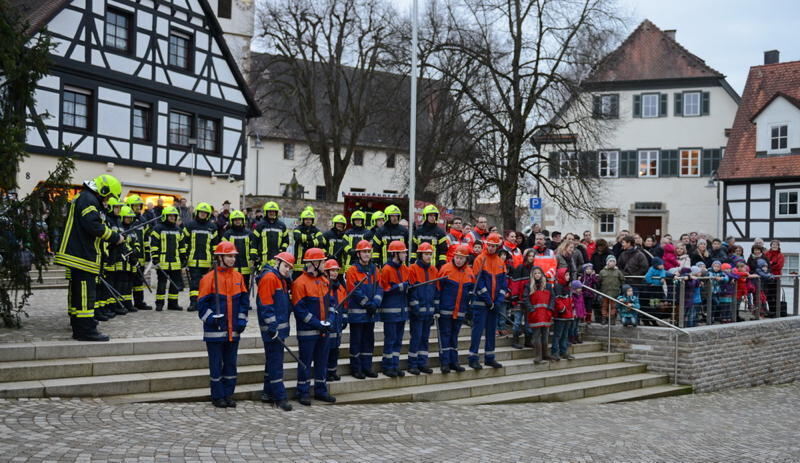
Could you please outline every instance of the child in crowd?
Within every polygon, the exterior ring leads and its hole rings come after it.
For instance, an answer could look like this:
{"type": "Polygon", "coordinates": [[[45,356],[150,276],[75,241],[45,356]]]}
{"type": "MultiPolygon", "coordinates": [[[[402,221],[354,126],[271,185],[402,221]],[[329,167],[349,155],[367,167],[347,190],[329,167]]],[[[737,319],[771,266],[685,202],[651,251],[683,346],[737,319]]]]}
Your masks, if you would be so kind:
{"type": "Polygon", "coordinates": [[[768,312],[772,308],[768,307],[767,292],[767,288],[769,288],[776,276],[770,272],[770,265],[766,257],[757,259],[757,266],[754,273],[759,277],[760,286],[757,288],[761,305],[760,316],[765,316],[768,312]]]}
{"type": "MultiPolygon", "coordinates": [[[[652,311],[652,308],[659,305],[661,301],[667,297],[666,272],[663,260],[658,257],[654,257],[644,279],[647,286],[642,289],[640,296],[641,304],[645,311],[652,311]]],[[[645,317],[642,321],[644,325],[655,325],[656,322],[645,317]]]]}
{"type": "Polygon", "coordinates": [[[472,252],[470,256],[468,256],[467,263],[470,267],[472,266],[477,256],[479,256],[482,252],[483,248],[482,246],[482,242],[478,241],[477,241],[473,244],[472,251],[472,252]]]}
{"type": "MultiPolygon", "coordinates": [[[[586,313],[584,320],[588,324],[592,322],[593,317],[592,315],[595,310],[599,311],[598,296],[593,292],[589,290],[582,291],[586,313]]],[[[583,286],[594,289],[597,289],[599,284],[599,278],[592,263],[585,263],[582,267],[583,273],[581,277],[581,282],[583,286]]],[[[594,317],[595,321],[601,318],[598,311],[594,317]]]]}
{"type": "Polygon", "coordinates": [[[574,317],[573,301],[570,292],[570,275],[567,268],[558,268],[556,275],[555,298],[553,340],[552,339],[551,355],[557,362],[563,358],[569,360],[575,359],[568,353],[569,343],[569,329],[574,317]]]}
{"type": "MultiPolygon", "coordinates": [[[[599,280],[600,291],[612,298],[616,299],[620,293],[620,288],[624,282],[624,274],[616,266],[616,259],[613,255],[609,255],[606,259],[606,267],[600,271],[599,280]]],[[[616,324],[616,304],[607,298],[602,298],[601,303],[602,325],[609,323],[616,324]]]]}
{"type": "Polygon", "coordinates": [[[634,289],[629,284],[624,284],[622,287],[622,294],[617,297],[621,322],[625,327],[630,326],[634,327],[638,325],[638,313],[631,308],[640,309],[639,299],[635,294],[634,289]]]}
{"type": "MultiPolygon", "coordinates": [[[[720,260],[716,260],[712,262],[712,267],[709,273],[710,280],[712,287],[712,318],[711,322],[724,322],[729,318],[728,315],[731,301],[729,284],[730,278],[723,269],[722,264],[720,260]]],[[[725,264],[729,270],[731,265],[725,264]]]]}
{"type": "Polygon", "coordinates": [[[552,325],[553,311],[555,299],[552,287],[548,282],[541,268],[534,266],[532,269],[529,284],[524,287],[522,302],[527,314],[527,327],[531,334],[531,345],[535,351],[534,363],[540,364],[547,360],[555,360],[548,355],[548,340],[549,330],[552,325]]]}
{"type": "Polygon", "coordinates": [[[585,321],[587,314],[587,310],[583,293],[583,284],[578,280],[573,280],[570,285],[572,293],[572,299],[575,317],[571,325],[569,336],[569,340],[570,344],[580,344],[583,342],[580,335],[580,323],[585,321]]]}

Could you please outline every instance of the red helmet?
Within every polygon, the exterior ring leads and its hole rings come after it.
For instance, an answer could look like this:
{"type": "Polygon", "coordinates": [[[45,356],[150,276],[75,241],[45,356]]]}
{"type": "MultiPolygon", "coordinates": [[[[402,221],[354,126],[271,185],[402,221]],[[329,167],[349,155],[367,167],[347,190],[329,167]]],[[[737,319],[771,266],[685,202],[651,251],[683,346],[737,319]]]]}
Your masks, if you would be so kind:
{"type": "Polygon", "coordinates": [[[281,252],[275,256],[276,261],[277,260],[282,261],[290,265],[290,266],[294,266],[295,262],[295,257],[291,254],[287,252],[281,252]]]}
{"type": "Polygon", "coordinates": [[[365,251],[372,251],[372,246],[369,241],[361,239],[357,244],[356,247],[356,252],[365,251]]]}
{"type": "Polygon", "coordinates": [[[406,246],[405,245],[402,241],[396,240],[390,243],[388,247],[388,252],[406,252],[407,250],[406,246]]]}
{"type": "Polygon", "coordinates": [[[238,251],[233,243],[228,241],[222,241],[215,247],[214,252],[215,255],[238,255],[238,251]]]}
{"type": "Polygon", "coordinates": [[[497,233],[490,233],[484,241],[487,245],[489,244],[494,245],[498,245],[498,246],[502,244],[502,240],[501,236],[497,233]]]}
{"type": "Polygon", "coordinates": [[[457,247],[455,251],[455,255],[466,257],[470,256],[471,253],[468,245],[462,244],[457,247]]]}
{"type": "Polygon", "coordinates": [[[433,253],[433,249],[430,243],[426,242],[422,242],[417,249],[418,254],[419,253],[433,253]]]}
{"type": "Polygon", "coordinates": [[[328,259],[325,263],[323,269],[324,271],[335,270],[339,270],[340,268],[339,264],[338,263],[335,259],[328,259]]]}
{"type": "Polygon", "coordinates": [[[318,248],[310,248],[304,252],[303,261],[321,261],[325,259],[325,253],[322,249],[318,248]]]}

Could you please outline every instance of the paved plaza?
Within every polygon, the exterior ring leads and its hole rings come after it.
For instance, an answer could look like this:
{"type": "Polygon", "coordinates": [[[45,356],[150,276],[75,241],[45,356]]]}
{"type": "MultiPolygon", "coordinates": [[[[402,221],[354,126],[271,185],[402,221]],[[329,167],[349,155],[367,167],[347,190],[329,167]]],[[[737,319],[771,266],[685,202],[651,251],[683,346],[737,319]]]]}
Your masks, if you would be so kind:
{"type": "Polygon", "coordinates": [[[800,409],[800,383],[721,393],[704,394],[607,405],[584,405],[553,403],[471,407],[424,403],[353,406],[314,406],[285,413],[256,402],[240,402],[238,409],[216,409],[205,403],[182,403],[111,405],[99,400],[0,400],[0,461],[439,461],[468,462],[474,461],[665,462],[747,462],[800,461],[800,445],[796,431],[800,409]]]}

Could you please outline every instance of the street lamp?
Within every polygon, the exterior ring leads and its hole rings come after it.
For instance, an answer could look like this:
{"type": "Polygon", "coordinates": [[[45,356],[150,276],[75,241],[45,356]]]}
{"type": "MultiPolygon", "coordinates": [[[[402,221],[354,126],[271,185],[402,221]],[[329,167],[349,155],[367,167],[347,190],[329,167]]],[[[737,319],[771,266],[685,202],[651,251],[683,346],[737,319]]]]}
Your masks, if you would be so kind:
{"type": "Polygon", "coordinates": [[[189,138],[188,141],[191,151],[192,159],[192,163],[190,177],[190,202],[189,206],[192,207],[194,206],[193,194],[194,188],[194,172],[196,165],[196,156],[195,147],[197,142],[197,138],[189,138]]]}

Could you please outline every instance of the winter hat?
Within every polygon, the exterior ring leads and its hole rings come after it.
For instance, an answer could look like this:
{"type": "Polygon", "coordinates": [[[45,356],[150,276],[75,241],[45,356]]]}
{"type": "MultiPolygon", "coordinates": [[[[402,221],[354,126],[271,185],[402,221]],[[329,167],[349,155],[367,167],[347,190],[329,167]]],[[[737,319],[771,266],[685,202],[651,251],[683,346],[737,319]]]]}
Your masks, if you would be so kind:
{"type": "Polygon", "coordinates": [[[626,293],[628,289],[632,289],[632,286],[628,284],[624,284],[621,286],[621,290],[624,295],[626,293]]]}
{"type": "Polygon", "coordinates": [[[607,264],[612,261],[614,261],[616,264],[617,259],[616,258],[614,255],[608,255],[606,259],[606,264],[607,264]]]}
{"type": "Polygon", "coordinates": [[[680,274],[682,275],[686,275],[692,273],[692,269],[688,267],[684,267],[680,269],[680,274]]]}
{"type": "Polygon", "coordinates": [[[759,268],[764,266],[768,266],[769,265],[767,261],[765,259],[761,259],[761,258],[757,260],[757,265],[759,268]]]}
{"type": "Polygon", "coordinates": [[[721,270],[726,271],[732,270],[730,269],[732,268],[731,265],[728,263],[724,263],[722,264],[721,265],[721,270]]]}
{"type": "Polygon", "coordinates": [[[719,260],[715,260],[712,262],[712,266],[715,265],[722,265],[721,261],[719,260]]]}
{"type": "Polygon", "coordinates": [[[701,268],[695,265],[690,268],[690,273],[695,274],[695,273],[699,273],[701,272],[701,268]]]}
{"type": "Polygon", "coordinates": [[[567,276],[568,270],[567,268],[558,268],[556,272],[557,279],[557,283],[562,285],[566,285],[568,282],[567,276]]]}
{"type": "Polygon", "coordinates": [[[662,259],[658,257],[653,257],[651,264],[654,267],[656,267],[660,265],[663,265],[664,263],[662,259]]]}
{"type": "Polygon", "coordinates": [[[583,264],[582,268],[584,271],[588,268],[594,269],[593,264],[591,263],[587,263],[583,264]]]}
{"type": "Polygon", "coordinates": [[[575,290],[583,287],[583,284],[578,280],[573,280],[570,284],[571,289],[575,290]]]}
{"type": "Polygon", "coordinates": [[[705,262],[700,261],[696,263],[696,266],[703,270],[707,269],[705,262]]]}

